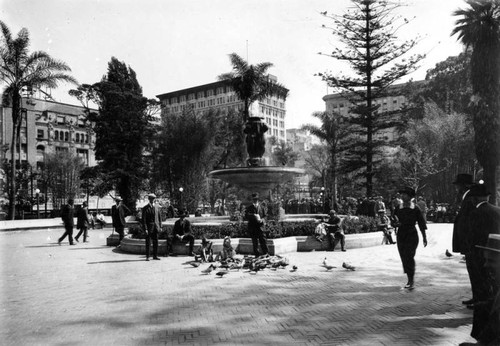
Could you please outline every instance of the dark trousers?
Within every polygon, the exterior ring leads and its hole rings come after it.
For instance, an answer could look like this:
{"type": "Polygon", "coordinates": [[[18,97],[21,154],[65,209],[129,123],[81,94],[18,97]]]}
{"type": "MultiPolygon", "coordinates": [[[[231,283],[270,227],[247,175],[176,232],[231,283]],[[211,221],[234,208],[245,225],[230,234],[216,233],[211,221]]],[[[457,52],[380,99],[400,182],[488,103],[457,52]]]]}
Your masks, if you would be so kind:
{"type": "Polygon", "coordinates": [[[150,258],[150,243],[152,240],[153,248],[153,258],[157,258],[158,256],[158,232],[156,231],[147,231],[145,240],[146,242],[146,258],[150,258]]]}
{"type": "Polygon", "coordinates": [[[416,230],[413,232],[398,232],[397,237],[397,244],[398,250],[402,263],[403,269],[410,279],[413,280],[415,272],[415,268],[416,264],[414,259],[418,245],[419,239],[416,230]]]}
{"type": "Polygon", "coordinates": [[[173,243],[180,242],[185,243],[189,243],[189,254],[191,255],[193,252],[194,248],[194,244],[195,240],[194,236],[190,234],[185,234],[187,235],[178,236],[180,235],[175,235],[173,239],[173,243]]]}
{"type": "Polygon", "coordinates": [[[59,243],[63,241],[66,236],[68,236],[69,243],[72,245],[73,243],[73,226],[66,226],[65,224],[65,233],[60,237],[58,241],[59,243]]]}
{"type": "Polygon", "coordinates": [[[492,290],[493,288],[491,275],[488,270],[488,269],[484,267],[485,260],[481,255],[473,253],[469,253],[465,255],[466,262],[466,266],[469,276],[471,284],[472,295],[472,299],[477,302],[487,301],[493,294],[492,290]]]}
{"type": "Polygon", "coordinates": [[[119,235],[119,240],[121,243],[121,241],[124,237],[124,226],[118,225],[120,226],[115,226],[115,230],[119,235]]]}
{"type": "Polygon", "coordinates": [[[340,241],[341,247],[341,249],[344,250],[345,248],[345,235],[342,233],[338,231],[337,232],[331,233],[328,234],[328,238],[332,252],[340,241]]]}
{"type": "Polygon", "coordinates": [[[259,243],[262,251],[263,256],[269,253],[267,245],[266,240],[262,231],[254,231],[250,233],[252,241],[254,254],[257,258],[259,255],[259,251],[258,247],[259,243]]]}
{"type": "Polygon", "coordinates": [[[86,227],[81,227],[80,230],[76,236],[75,238],[77,241],[82,234],[83,234],[83,241],[86,242],[88,234],[88,228],[86,227]]]}

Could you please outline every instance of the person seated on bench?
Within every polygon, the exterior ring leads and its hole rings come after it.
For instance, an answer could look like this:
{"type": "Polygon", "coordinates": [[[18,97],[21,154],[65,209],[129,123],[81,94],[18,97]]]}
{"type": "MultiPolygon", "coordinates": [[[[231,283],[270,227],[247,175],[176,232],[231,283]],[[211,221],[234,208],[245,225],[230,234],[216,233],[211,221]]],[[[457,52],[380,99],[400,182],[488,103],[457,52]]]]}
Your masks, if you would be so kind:
{"type": "Polygon", "coordinates": [[[194,242],[195,238],[192,234],[191,223],[185,217],[189,215],[187,211],[184,210],[180,212],[179,219],[175,222],[173,230],[173,237],[172,246],[179,242],[184,243],[189,243],[189,256],[195,256],[194,251],[193,253],[194,247],[194,242]]]}
{"type": "Polygon", "coordinates": [[[331,247],[331,251],[335,251],[334,250],[336,246],[340,241],[342,251],[346,251],[345,246],[345,236],[342,228],[340,224],[341,220],[336,214],[335,210],[331,209],[329,213],[329,218],[325,225],[327,229],[328,234],[327,236],[330,242],[331,247]]]}

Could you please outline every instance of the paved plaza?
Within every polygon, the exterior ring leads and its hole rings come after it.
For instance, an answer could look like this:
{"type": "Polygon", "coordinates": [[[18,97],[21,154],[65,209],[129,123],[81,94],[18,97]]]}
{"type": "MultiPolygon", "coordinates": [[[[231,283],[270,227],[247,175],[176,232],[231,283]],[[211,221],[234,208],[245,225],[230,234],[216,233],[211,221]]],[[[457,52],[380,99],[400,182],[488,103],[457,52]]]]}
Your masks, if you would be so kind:
{"type": "Polygon", "coordinates": [[[69,246],[67,240],[59,247],[57,241],[63,230],[0,232],[1,270],[1,309],[0,338],[2,345],[300,345],[457,345],[463,341],[474,342],[470,335],[473,312],[462,305],[460,301],[471,298],[470,288],[465,266],[459,254],[447,259],[444,251],[451,246],[452,224],[431,224],[428,233],[429,247],[418,246],[417,257],[416,289],[411,292],[400,288],[406,283],[395,244],[349,250],[345,252],[313,252],[284,254],[298,269],[294,273],[290,269],[266,270],[251,275],[247,270],[233,271],[223,277],[200,274],[207,265],[195,268],[186,263],[193,258],[181,256],[146,262],[144,256],[122,253],[105,245],[109,230],[90,230],[90,242],[69,246]],[[320,266],[325,256],[330,264],[338,267],[330,271],[320,266]],[[343,261],[356,266],[356,271],[348,271],[342,268],[343,261]]]}

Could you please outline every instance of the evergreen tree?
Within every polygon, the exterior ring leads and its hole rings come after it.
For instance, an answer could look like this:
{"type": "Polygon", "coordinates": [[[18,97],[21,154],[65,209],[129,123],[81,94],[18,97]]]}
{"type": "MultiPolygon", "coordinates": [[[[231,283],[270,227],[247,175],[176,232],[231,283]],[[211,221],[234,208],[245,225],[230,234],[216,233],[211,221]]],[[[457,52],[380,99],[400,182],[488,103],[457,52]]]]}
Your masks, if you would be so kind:
{"type": "Polygon", "coordinates": [[[108,64],[108,73],[101,81],[93,86],[97,92],[96,102],[99,106],[99,113],[89,113],[89,119],[95,123],[96,142],[95,151],[96,158],[99,162],[99,169],[102,173],[107,183],[112,185],[117,193],[123,198],[125,204],[130,208],[135,209],[140,189],[147,176],[143,152],[148,143],[148,139],[152,136],[151,127],[149,123],[150,118],[146,112],[148,101],[142,94],[142,89],[137,80],[135,71],[122,62],[113,57],[108,64]]]}
{"type": "Polygon", "coordinates": [[[344,98],[354,105],[350,111],[352,116],[348,119],[351,124],[352,133],[357,140],[351,145],[350,153],[345,162],[350,171],[357,171],[365,177],[366,196],[371,196],[373,188],[373,177],[381,157],[380,149],[389,143],[384,140],[378,140],[375,135],[384,130],[394,127],[398,122],[401,112],[382,112],[373,100],[386,96],[389,92],[389,87],[403,77],[415,70],[423,55],[417,55],[405,58],[406,54],[417,44],[417,39],[398,43],[396,34],[401,25],[397,25],[401,19],[392,14],[400,5],[378,0],[352,0],[353,6],[342,16],[330,15],[326,12],[321,13],[333,21],[333,32],[346,47],[345,51],[335,47],[333,52],[325,55],[347,62],[355,74],[354,77],[327,72],[319,74],[330,86],[343,93],[344,98]]]}

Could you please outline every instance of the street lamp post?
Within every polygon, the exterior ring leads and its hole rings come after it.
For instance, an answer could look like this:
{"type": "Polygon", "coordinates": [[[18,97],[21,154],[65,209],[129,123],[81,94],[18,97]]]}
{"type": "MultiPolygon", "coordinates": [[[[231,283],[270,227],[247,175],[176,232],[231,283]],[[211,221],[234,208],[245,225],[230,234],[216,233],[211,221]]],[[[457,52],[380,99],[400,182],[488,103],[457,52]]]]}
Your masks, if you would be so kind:
{"type": "Polygon", "coordinates": [[[323,212],[327,212],[325,210],[325,187],[321,187],[321,192],[322,202],[322,206],[323,212]]]}
{"type": "Polygon", "coordinates": [[[37,219],[40,219],[39,203],[39,199],[40,189],[37,188],[35,191],[36,195],[37,207],[37,219]]]}
{"type": "Polygon", "coordinates": [[[180,204],[179,208],[182,209],[182,204],[183,206],[182,199],[182,194],[184,189],[182,188],[184,187],[180,187],[179,189],[180,195],[180,204]]]}

